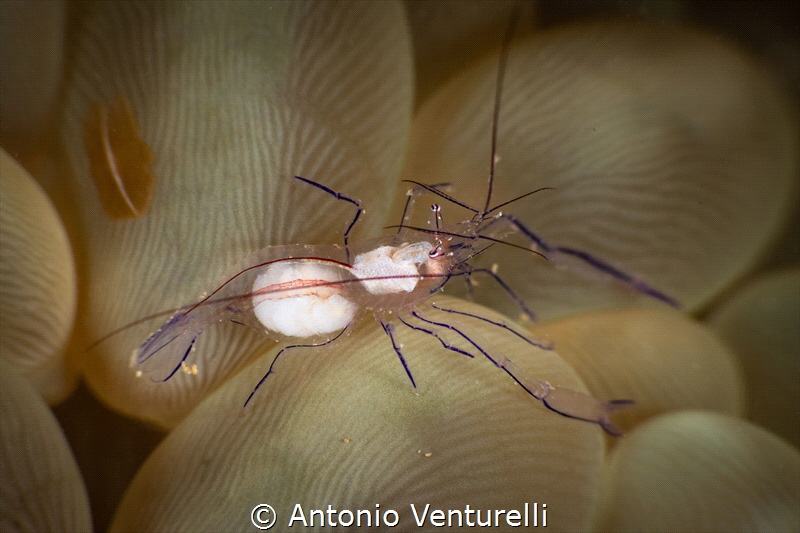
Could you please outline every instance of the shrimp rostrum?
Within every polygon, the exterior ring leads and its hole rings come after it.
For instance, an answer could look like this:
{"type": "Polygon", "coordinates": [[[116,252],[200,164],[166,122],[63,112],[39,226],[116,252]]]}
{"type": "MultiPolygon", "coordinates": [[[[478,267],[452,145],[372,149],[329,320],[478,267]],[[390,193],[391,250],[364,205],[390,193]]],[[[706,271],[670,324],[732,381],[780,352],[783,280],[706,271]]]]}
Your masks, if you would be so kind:
{"type": "Polygon", "coordinates": [[[356,212],[345,232],[343,245],[297,245],[268,247],[249,256],[237,271],[200,302],[180,309],[135,351],[132,364],[155,381],[166,381],[184,365],[199,335],[214,323],[228,320],[256,327],[274,339],[294,341],[280,350],[245,402],[245,407],[273,371],[280,356],[292,348],[325,346],[352,330],[355,319],[370,310],[381,325],[414,389],[417,385],[395,336],[397,326],[434,336],[444,348],[473,358],[474,354],[447,340],[454,337],[502,370],[545,407],[563,416],[596,423],[613,436],[620,433],[610,420],[610,413],[633,402],[626,400],[604,401],[527,376],[507,357],[493,353],[471,336],[457,318],[461,315],[488,322],[542,349],[552,347],[519,332],[507,324],[426,302],[455,276],[467,278],[478,273],[489,275],[518,303],[525,314],[532,315],[526,304],[492,270],[472,269],[468,261],[490,247],[499,244],[518,246],[502,241],[502,237],[514,231],[530,242],[528,251],[557,262],[565,255],[626,283],[633,289],[673,304],[671,299],[636,278],[587,253],[549,244],[512,216],[497,212],[505,203],[490,209],[475,209],[449,196],[437,187],[414,183],[399,230],[391,235],[350,245],[348,235],[363,211],[359,202],[303,177],[295,178],[354,205],[356,212]],[[426,191],[474,212],[472,219],[449,226],[442,225],[438,204],[432,206],[430,228],[418,228],[405,225],[416,197],[426,191]],[[427,318],[424,309],[431,307],[448,313],[454,319],[444,322],[427,318]]]}

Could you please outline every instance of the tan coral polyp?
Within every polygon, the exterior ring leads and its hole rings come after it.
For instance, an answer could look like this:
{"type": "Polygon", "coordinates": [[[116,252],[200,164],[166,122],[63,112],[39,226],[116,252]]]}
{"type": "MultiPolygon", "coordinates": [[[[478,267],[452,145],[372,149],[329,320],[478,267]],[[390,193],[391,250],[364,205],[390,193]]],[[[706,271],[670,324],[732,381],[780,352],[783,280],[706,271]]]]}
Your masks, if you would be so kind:
{"type": "Polygon", "coordinates": [[[75,371],[66,363],[64,349],[73,326],[76,302],[76,282],[72,251],[65,229],[49,198],[29,174],[4,151],[0,150],[0,175],[2,179],[0,201],[0,313],[2,328],[0,339],[0,354],[17,368],[50,403],[57,403],[67,396],[75,384],[75,371]]]}

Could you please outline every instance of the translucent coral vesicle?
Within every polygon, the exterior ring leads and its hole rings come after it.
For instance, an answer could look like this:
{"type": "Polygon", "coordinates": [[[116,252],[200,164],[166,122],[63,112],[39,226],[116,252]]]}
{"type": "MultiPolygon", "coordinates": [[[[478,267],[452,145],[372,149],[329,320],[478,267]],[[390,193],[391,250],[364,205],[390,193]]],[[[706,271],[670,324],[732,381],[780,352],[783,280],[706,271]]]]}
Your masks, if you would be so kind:
{"type": "Polygon", "coordinates": [[[139,136],[138,125],[128,100],[124,96],[118,95],[107,106],[96,102],[90,108],[84,124],[84,148],[90,163],[90,171],[98,191],[100,201],[107,216],[114,220],[137,218],[143,215],[147,210],[151,200],[155,179],[150,169],[153,158],[152,150],[139,136]]]}

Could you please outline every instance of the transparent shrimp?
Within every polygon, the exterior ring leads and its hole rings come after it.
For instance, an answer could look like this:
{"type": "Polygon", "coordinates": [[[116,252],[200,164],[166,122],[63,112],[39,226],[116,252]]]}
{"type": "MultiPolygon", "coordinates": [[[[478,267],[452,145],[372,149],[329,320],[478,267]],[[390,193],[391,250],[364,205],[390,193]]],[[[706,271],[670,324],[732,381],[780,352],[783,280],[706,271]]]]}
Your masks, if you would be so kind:
{"type": "Polygon", "coordinates": [[[514,335],[539,348],[553,347],[517,331],[511,325],[429,303],[429,298],[456,276],[469,280],[473,274],[488,275],[532,319],[534,313],[492,269],[472,269],[470,260],[494,245],[513,246],[565,268],[577,271],[591,271],[621,282],[631,289],[677,307],[677,302],[640,279],[587,252],[547,242],[515,217],[499,210],[537,190],[493,206],[492,202],[498,121],[506,59],[514,25],[512,21],[504,38],[497,78],[492,129],[491,164],[485,201],[480,209],[460,201],[446,192],[448,185],[430,185],[413,181],[402,218],[393,235],[351,244],[349,235],[364,210],[360,202],[309,179],[298,176],[294,178],[356,208],[343,234],[343,244],[323,246],[297,245],[267,247],[249,256],[200,302],[178,309],[161,328],[151,335],[133,354],[132,366],[155,381],[166,381],[185,365],[198,337],[215,323],[229,320],[256,328],[275,340],[299,341],[281,348],[244,403],[246,407],[274,370],[276,363],[284,352],[300,347],[317,347],[331,344],[353,329],[354,322],[371,311],[385,332],[413,388],[418,386],[397,339],[398,327],[434,337],[446,349],[469,357],[482,356],[507,374],[531,396],[548,409],[566,417],[596,423],[612,436],[621,434],[609,418],[614,411],[633,403],[629,400],[605,401],[528,376],[505,355],[497,353],[460,322],[465,318],[481,320],[514,335]],[[439,205],[433,204],[428,228],[409,226],[416,199],[425,193],[473,212],[469,219],[449,226],[442,223],[439,205]],[[447,313],[448,321],[434,320],[425,312],[432,308],[447,313]],[[513,233],[528,244],[522,247],[502,240],[513,233]],[[456,337],[462,344],[450,341],[456,337]]]}

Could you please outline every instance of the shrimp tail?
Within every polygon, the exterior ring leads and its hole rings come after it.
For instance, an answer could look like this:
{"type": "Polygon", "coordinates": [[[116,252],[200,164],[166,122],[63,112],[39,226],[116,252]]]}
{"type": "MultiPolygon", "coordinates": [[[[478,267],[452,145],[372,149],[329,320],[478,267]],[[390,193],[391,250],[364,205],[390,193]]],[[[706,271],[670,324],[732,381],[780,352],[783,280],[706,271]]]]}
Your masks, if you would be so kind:
{"type": "Polygon", "coordinates": [[[191,351],[201,330],[197,330],[192,327],[190,313],[178,312],[169,319],[166,323],[143,342],[133,353],[130,366],[138,367],[144,373],[149,374],[153,381],[163,382],[172,377],[181,366],[191,351]],[[159,357],[153,358],[157,353],[159,357]]]}

